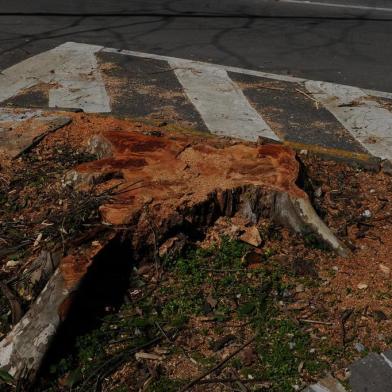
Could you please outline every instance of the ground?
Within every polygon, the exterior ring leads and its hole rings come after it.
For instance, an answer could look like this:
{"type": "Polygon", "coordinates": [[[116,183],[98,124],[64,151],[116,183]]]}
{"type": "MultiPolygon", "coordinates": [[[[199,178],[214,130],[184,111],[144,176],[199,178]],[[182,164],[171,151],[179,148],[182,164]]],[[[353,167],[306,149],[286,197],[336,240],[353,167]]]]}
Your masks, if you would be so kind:
{"type": "MultiPolygon", "coordinates": [[[[116,391],[178,391],[206,372],[210,372],[188,388],[197,391],[261,390],[290,391],[302,388],[330,371],[344,383],[347,379],[346,368],[352,361],[371,351],[387,350],[392,341],[390,262],[392,223],[390,200],[392,177],[341,163],[323,160],[303,150],[298,156],[302,167],[301,187],[306,190],[319,214],[333,231],[351,250],[349,258],[338,257],[312,236],[299,236],[265,218],[257,222],[262,245],[254,247],[239,240],[235,221],[229,218],[218,220],[205,236],[194,241],[178,254],[158,256],[137,265],[126,259],[126,267],[121,263],[124,256],[118,248],[109,255],[110,262],[97,267],[94,279],[83,289],[87,302],[75,310],[67,324],[68,332],[61,332],[49,355],[38,380],[36,391],[91,390],[116,391]]],[[[157,131],[161,129],[152,125],[106,117],[74,114],[72,124],[48,135],[41,143],[13,162],[2,159],[0,204],[1,278],[7,289],[2,288],[0,330],[3,336],[7,333],[18,310],[24,313],[42,288],[40,281],[31,278],[34,271],[30,267],[41,251],[62,252],[64,247],[75,247],[87,235],[108,230],[100,221],[97,207],[111,198],[116,190],[76,191],[63,183],[65,173],[79,163],[95,160],[96,156],[87,152],[81,135],[102,128],[157,131]]],[[[14,389],[13,380],[8,380],[10,390],[14,389]]]]}

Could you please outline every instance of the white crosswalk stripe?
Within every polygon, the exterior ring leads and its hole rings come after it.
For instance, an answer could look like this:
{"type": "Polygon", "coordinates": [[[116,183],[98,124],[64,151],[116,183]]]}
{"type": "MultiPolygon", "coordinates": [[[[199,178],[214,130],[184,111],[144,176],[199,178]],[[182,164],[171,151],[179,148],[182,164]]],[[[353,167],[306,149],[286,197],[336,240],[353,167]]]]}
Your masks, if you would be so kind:
{"type": "Polygon", "coordinates": [[[185,61],[171,60],[170,64],[189,98],[200,114],[208,128],[214,134],[232,137],[237,137],[246,140],[253,141],[257,141],[259,136],[275,140],[280,140],[255,109],[251,106],[241,90],[229,77],[225,70],[209,66],[202,65],[185,61]]]}
{"type": "MultiPolygon", "coordinates": [[[[285,104],[275,109],[273,118],[267,114],[271,108],[260,107],[260,102],[252,102],[248,91],[244,93],[244,84],[240,85],[231,79],[234,74],[293,85],[292,91],[308,91],[307,98],[312,101],[311,110],[318,110],[315,100],[331,118],[329,129],[324,132],[328,137],[322,142],[329,144],[333,138],[351,140],[352,142],[339,144],[339,140],[328,148],[334,149],[353,145],[353,152],[362,154],[362,147],[375,157],[392,160],[392,114],[388,105],[381,104],[375,97],[385,100],[392,99],[392,93],[362,89],[355,87],[317,81],[308,80],[287,75],[278,75],[264,72],[138,52],[77,43],[66,43],[56,48],[30,58],[5,70],[0,73],[0,103],[5,101],[36,85],[43,83],[49,84],[49,107],[80,108],[88,112],[102,113],[111,111],[110,99],[98,63],[97,56],[104,53],[138,59],[142,61],[162,62],[171,68],[164,72],[170,72],[183,88],[184,100],[188,102],[187,110],[194,111],[211,133],[255,141],[260,136],[271,139],[278,140],[291,132],[298,132],[302,125],[297,123],[290,129],[290,122],[296,117],[287,112],[295,113],[298,109],[294,97],[292,106],[287,91],[277,88],[268,90],[268,94],[285,96],[285,104]],[[341,131],[333,131],[335,119],[341,131]],[[281,122],[276,117],[277,113],[286,119],[281,122]],[[282,132],[280,127],[289,127],[288,132],[282,132]]],[[[306,145],[310,124],[320,124],[320,111],[306,124],[308,130],[301,135],[289,134],[289,140],[306,145]]],[[[132,90],[139,84],[143,87],[143,79],[128,85],[127,97],[137,102],[137,94],[145,94],[141,91],[132,90]]],[[[318,131],[322,140],[323,127],[319,125],[312,131],[313,143],[318,142],[318,131]]],[[[154,76],[146,74],[142,77],[149,78],[149,86],[154,86],[154,76]]],[[[132,69],[126,76],[140,78],[141,73],[132,73],[132,69]]],[[[262,83],[253,89],[263,89],[262,83]]],[[[125,113],[131,117],[139,113],[125,113]]],[[[162,105],[158,110],[165,111],[162,105]]],[[[151,107],[151,113],[157,108],[151,107]]],[[[164,83],[159,88],[166,88],[164,83]]],[[[138,108],[136,103],[132,108],[138,108]]],[[[266,100],[271,104],[272,100],[266,100]]]]}
{"type": "Polygon", "coordinates": [[[72,43],[66,43],[48,51],[27,59],[3,71],[0,75],[0,102],[14,96],[20,91],[41,83],[52,84],[49,91],[49,107],[74,108],[79,108],[89,112],[110,112],[110,105],[103,81],[97,69],[97,64],[95,53],[103,48],[100,46],[72,43]]]}
{"type": "Polygon", "coordinates": [[[305,85],[308,91],[312,93],[313,97],[323,104],[343,125],[372,155],[386,159],[392,159],[392,113],[383,107],[373,99],[369,99],[368,95],[364,93],[361,89],[354,87],[344,86],[323,82],[307,81],[305,85]]]}

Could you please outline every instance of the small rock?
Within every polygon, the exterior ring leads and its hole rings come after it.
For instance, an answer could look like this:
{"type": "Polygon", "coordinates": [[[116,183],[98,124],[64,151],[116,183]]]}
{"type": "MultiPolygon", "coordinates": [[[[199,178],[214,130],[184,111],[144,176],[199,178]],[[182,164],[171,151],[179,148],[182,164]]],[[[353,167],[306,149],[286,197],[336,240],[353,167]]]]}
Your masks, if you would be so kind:
{"type": "Polygon", "coordinates": [[[365,351],[365,347],[362,343],[358,342],[357,341],[354,345],[354,347],[358,352],[362,352],[365,351]]]}
{"type": "Polygon", "coordinates": [[[304,285],[302,284],[298,284],[300,285],[297,285],[295,289],[296,293],[299,293],[304,292],[304,285]]]}
{"type": "Polygon", "coordinates": [[[301,151],[300,149],[300,154],[302,155],[306,155],[305,156],[308,154],[308,150],[304,149],[302,149],[301,151]]]}
{"type": "Polygon", "coordinates": [[[361,215],[365,218],[371,218],[372,214],[370,210],[369,211],[368,209],[364,211],[361,215]]]}
{"type": "Polygon", "coordinates": [[[379,264],[379,267],[380,269],[385,275],[390,276],[390,273],[391,271],[389,267],[383,264],[379,264]]]}
{"type": "Polygon", "coordinates": [[[258,228],[255,226],[253,226],[249,228],[245,228],[245,232],[240,236],[240,240],[251,245],[255,247],[259,247],[261,245],[262,241],[258,228]]]}
{"type": "Polygon", "coordinates": [[[368,285],[364,283],[359,283],[357,286],[358,289],[363,290],[368,288],[368,285]]]}

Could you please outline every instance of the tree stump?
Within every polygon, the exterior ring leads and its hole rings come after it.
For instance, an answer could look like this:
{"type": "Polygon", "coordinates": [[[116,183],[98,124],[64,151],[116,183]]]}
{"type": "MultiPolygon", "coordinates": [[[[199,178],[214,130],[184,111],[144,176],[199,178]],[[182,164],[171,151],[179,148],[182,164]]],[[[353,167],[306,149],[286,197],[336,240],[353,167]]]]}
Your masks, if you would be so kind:
{"type": "MultiPolygon", "coordinates": [[[[157,254],[159,248],[171,238],[195,238],[202,235],[219,217],[237,215],[255,224],[261,217],[267,217],[302,234],[312,233],[340,255],[347,255],[347,249],[333,234],[316,214],[306,193],[297,187],[296,183],[299,173],[299,165],[292,150],[282,145],[258,145],[213,137],[154,131],[149,134],[133,131],[107,131],[94,135],[89,141],[89,149],[100,157],[96,160],[82,164],[67,174],[65,182],[77,187],[97,187],[103,190],[114,189],[112,199],[99,207],[103,222],[114,228],[121,227],[129,231],[129,245],[136,261],[157,254]]],[[[62,260],[58,268],[30,309],[0,344],[0,367],[8,371],[17,378],[27,369],[31,381],[35,377],[50,343],[72,303],[72,294],[79,286],[100,248],[92,245],[83,252],[73,252],[62,260]]]]}

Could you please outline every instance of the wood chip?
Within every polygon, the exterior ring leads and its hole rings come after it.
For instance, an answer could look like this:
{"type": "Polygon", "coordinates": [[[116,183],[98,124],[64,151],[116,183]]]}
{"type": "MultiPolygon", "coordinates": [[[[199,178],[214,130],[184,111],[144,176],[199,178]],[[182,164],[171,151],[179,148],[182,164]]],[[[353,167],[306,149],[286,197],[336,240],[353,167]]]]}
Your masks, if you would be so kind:
{"type": "Polygon", "coordinates": [[[164,358],[160,356],[155,354],[143,352],[137,352],[139,353],[135,353],[135,357],[137,360],[148,359],[146,360],[151,360],[162,361],[163,359],[164,358]]]}

